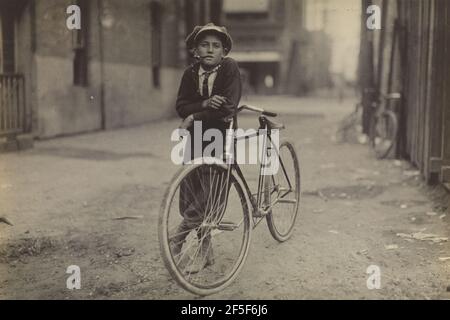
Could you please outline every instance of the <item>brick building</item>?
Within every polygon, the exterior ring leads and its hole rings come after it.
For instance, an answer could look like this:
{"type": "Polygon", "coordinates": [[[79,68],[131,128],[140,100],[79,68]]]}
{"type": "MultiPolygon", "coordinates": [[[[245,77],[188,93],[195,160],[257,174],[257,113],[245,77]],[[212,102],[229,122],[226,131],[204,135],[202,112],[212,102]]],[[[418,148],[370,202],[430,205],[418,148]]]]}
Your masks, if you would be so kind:
{"type": "Polygon", "coordinates": [[[43,138],[134,125],[165,117],[173,113],[173,104],[181,71],[185,64],[186,55],[182,44],[185,34],[184,1],[170,0],[161,1],[139,0],[126,1],[114,0],[24,0],[14,1],[0,0],[2,36],[0,41],[1,51],[0,76],[2,92],[0,122],[0,136],[13,136],[18,133],[29,132],[34,137],[43,138]],[[67,18],[71,15],[66,12],[67,8],[75,3],[81,8],[81,30],[69,30],[66,25],[67,18]]]}
{"type": "Polygon", "coordinates": [[[303,94],[329,83],[330,46],[326,35],[322,30],[306,31],[304,26],[305,4],[308,0],[249,0],[244,2],[232,0],[25,0],[0,0],[0,92],[0,140],[14,140],[24,132],[35,138],[45,138],[135,125],[174,115],[174,101],[182,71],[189,61],[184,43],[185,37],[194,27],[211,21],[228,27],[235,41],[232,56],[238,60],[251,90],[260,93],[280,93],[303,94]],[[81,8],[81,30],[69,30],[65,23],[72,13],[67,13],[67,7],[75,4],[81,8]]]}
{"type": "Polygon", "coordinates": [[[223,0],[223,8],[221,18],[223,24],[228,27],[236,44],[230,56],[236,59],[243,71],[248,91],[267,94],[278,93],[303,94],[328,85],[331,53],[330,42],[323,30],[307,31],[305,27],[305,16],[308,0],[250,0],[245,2],[237,0],[223,0]]]}

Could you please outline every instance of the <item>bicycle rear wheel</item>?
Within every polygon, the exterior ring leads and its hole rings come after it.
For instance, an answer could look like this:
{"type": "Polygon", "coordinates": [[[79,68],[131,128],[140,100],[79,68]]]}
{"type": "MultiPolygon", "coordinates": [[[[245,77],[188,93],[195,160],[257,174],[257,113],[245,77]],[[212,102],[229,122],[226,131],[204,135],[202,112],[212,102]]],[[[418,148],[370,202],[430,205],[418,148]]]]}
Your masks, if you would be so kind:
{"type": "Polygon", "coordinates": [[[375,117],[372,128],[371,137],[371,144],[377,158],[382,159],[386,158],[392,150],[396,142],[398,131],[398,122],[397,117],[394,112],[387,110],[380,115],[375,117]]]}
{"type": "Polygon", "coordinates": [[[284,140],[280,142],[278,154],[279,166],[277,173],[266,177],[265,196],[265,204],[272,207],[266,218],[269,230],[271,234],[277,241],[282,242],[286,241],[291,237],[299,209],[301,187],[299,162],[294,147],[290,142],[284,140]]]}
{"type": "Polygon", "coordinates": [[[207,295],[215,293],[223,289],[233,281],[242,267],[248,253],[251,234],[250,218],[247,199],[239,179],[231,171],[227,187],[228,170],[225,165],[188,165],[179,171],[173,179],[166,192],[161,208],[159,220],[159,237],[161,254],[166,267],[171,275],[179,285],[188,291],[198,295],[207,295]]]}

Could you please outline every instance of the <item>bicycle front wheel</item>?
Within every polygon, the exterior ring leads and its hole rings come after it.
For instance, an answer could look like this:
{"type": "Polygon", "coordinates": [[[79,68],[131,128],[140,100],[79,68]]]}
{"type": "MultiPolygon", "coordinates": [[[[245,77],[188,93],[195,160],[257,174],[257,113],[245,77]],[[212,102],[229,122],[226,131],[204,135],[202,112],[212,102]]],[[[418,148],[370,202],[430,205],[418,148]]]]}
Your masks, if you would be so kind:
{"type": "Polygon", "coordinates": [[[248,253],[251,234],[250,218],[247,199],[242,187],[242,183],[237,176],[224,165],[215,164],[211,165],[197,165],[191,164],[181,169],[173,179],[166,192],[161,208],[159,222],[159,237],[161,254],[166,267],[171,275],[179,285],[189,292],[203,296],[219,292],[233,281],[241,269],[248,253]]]}
{"type": "Polygon", "coordinates": [[[269,213],[266,217],[269,230],[272,236],[279,242],[283,242],[289,239],[292,235],[299,208],[301,187],[299,162],[294,147],[290,142],[283,140],[280,144],[278,154],[279,163],[277,172],[274,174],[265,178],[266,183],[265,190],[265,203],[270,209],[269,213]]]}

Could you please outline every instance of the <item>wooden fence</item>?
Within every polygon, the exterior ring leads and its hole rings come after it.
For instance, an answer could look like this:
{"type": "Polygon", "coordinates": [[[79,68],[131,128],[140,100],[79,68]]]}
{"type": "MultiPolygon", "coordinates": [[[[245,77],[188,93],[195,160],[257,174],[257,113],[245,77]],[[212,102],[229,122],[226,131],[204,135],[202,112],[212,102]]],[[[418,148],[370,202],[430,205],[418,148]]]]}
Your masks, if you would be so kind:
{"type": "Polygon", "coordinates": [[[0,137],[9,136],[13,136],[25,132],[26,124],[25,100],[24,83],[24,78],[22,75],[14,74],[0,74],[0,137]]]}
{"type": "Polygon", "coordinates": [[[363,28],[361,41],[362,53],[360,66],[362,86],[373,85],[376,90],[384,93],[396,91],[402,92],[403,100],[399,114],[400,132],[397,145],[397,156],[407,158],[420,169],[427,181],[450,183],[450,0],[362,0],[364,12],[367,5],[374,4],[382,6],[382,29],[373,31],[363,28]]]}

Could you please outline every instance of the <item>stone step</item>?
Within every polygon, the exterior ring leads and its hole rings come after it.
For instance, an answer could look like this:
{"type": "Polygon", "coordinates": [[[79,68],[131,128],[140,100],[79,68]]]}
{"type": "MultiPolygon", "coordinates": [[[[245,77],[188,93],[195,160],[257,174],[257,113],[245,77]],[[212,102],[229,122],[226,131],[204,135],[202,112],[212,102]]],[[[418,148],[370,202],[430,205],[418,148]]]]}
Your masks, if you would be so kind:
{"type": "Polygon", "coordinates": [[[34,139],[32,135],[30,134],[21,134],[16,136],[5,138],[7,137],[0,138],[0,153],[11,152],[19,151],[28,149],[33,148],[34,144],[34,139]]]}

